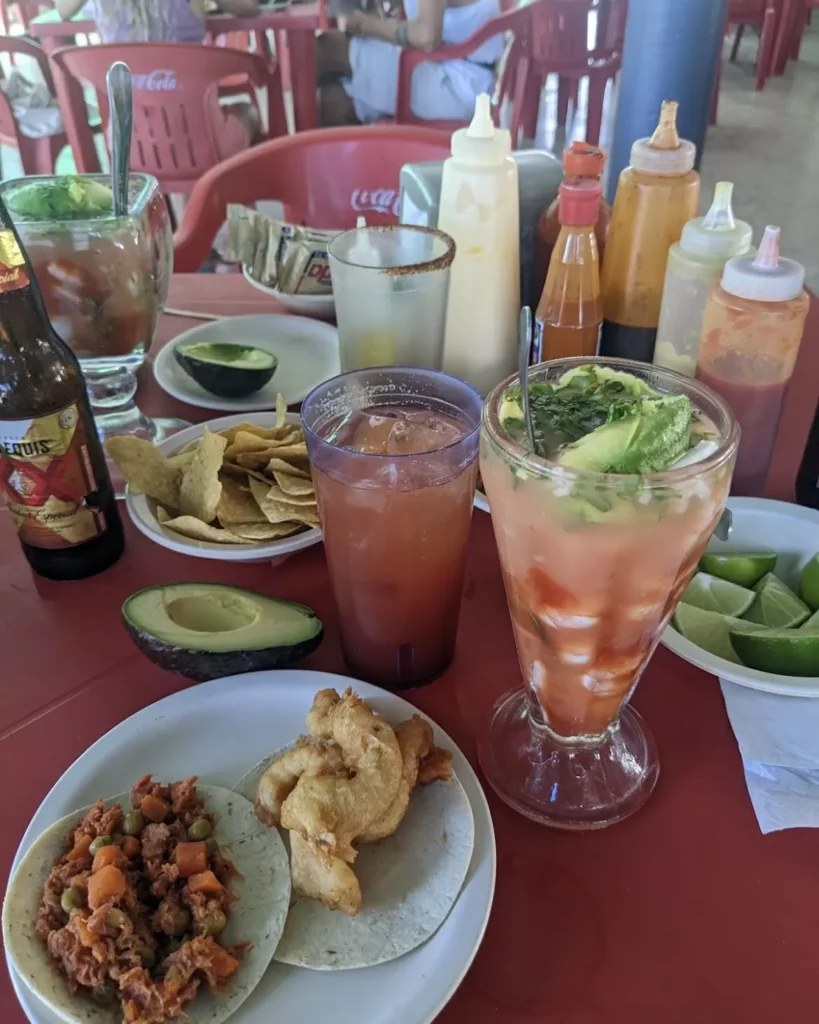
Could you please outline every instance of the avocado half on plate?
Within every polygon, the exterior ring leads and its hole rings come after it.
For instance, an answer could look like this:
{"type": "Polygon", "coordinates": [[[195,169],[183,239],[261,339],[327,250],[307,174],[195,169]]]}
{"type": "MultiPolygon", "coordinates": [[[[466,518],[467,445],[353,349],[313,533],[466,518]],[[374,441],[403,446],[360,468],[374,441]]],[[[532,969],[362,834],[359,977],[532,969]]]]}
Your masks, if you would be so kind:
{"type": "Polygon", "coordinates": [[[134,643],[155,664],[199,682],[223,676],[259,670],[285,668],[314,651],[323,639],[323,625],[309,607],[290,601],[272,598],[238,587],[212,583],[177,583],[146,588],[129,597],[122,606],[123,621],[134,643]]]}
{"type": "Polygon", "coordinates": [[[206,390],[215,395],[226,398],[242,398],[254,393],[266,385],[272,379],[278,364],[278,358],[266,350],[253,346],[230,343],[202,342],[177,345],[174,350],[175,359],[184,371],[206,390]]]}

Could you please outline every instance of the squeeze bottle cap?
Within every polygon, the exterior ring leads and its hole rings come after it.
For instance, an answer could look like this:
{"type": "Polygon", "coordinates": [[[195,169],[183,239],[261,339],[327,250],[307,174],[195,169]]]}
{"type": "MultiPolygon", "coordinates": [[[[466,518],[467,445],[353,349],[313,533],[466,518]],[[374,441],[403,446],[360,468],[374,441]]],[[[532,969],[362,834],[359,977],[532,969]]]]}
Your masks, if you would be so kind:
{"type": "Polygon", "coordinates": [[[732,201],[733,182],[717,182],[712,204],[706,215],[687,222],[681,232],[680,247],[685,253],[701,256],[727,259],[747,253],[751,246],[752,228],[747,222],[733,218],[732,201]]]}
{"type": "Polygon", "coordinates": [[[356,227],[354,231],[354,240],[349,250],[344,257],[345,261],[359,266],[371,268],[380,267],[382,263],[378,249],[373,245],[371,231],[367,228],[365,216],[358,216],[356,223],[356,227]]]}
{"type": "Polygon", "coordinates": [[[768,225],[765,230],[758,252],[729,259],[724,268],[721,285],[724,290],[739,297],[757,301],[778,302],[794,299],[801,294],[804,282],[805,268],[797,262],[780,256],[780,228],[768,225]]]}
{"type": "Polygon", "coordinates": [[[469,163],[484,165],[500,164],[509,157],[511,150],[511,138],[508,129],[498,129],[492,121],[490,96],[484,92],[476,97],[474,115],[469,127],[456,130],[452,136],[451,145],[453,157],[469,163]]]}
{"type": "Polygon", "coordinates": [[[643,172],[661,175],[673,175],[685,173],[693,168],[697,149],[692,142],[679,138],[676,127],[676,120],[678,105],[675,101],[663,101],[657,127],[651,137],[639,139],[632,145],[630,161],[632,167],[643,172]]]}
{"type": "Polygon", "coordinates": [[[582,141],[575,141],[563,151],[563,167],[566,178],[599,178],[603,174],[605,162],[605,153],[601,148],[582,141]]]}
{"type": "Polygon", "coordinates": [[[559,185],[559,221],[563,225],[592,226],[598,221],[601,193],[601,186],[599,182],[585,178],[566,179],[559,185]]]}

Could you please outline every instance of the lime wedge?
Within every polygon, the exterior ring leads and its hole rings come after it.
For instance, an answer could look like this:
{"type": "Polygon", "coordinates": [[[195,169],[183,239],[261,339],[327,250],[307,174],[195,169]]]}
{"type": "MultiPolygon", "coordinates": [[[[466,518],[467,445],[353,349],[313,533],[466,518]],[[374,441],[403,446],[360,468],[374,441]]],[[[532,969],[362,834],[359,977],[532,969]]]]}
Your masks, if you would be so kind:
{"type": "Polygon", "coordinates": [[[736,664],[742,664],[729,639],[729,629],[741,625],[741,620],[712,611],[705,610],[692,605],[680,603],[674,615],[674,625],[683,636],[697,646],[710,653],[736,664]]]}
{"type": "Polygon", "coordinates": [[[771,573],[767,573],[754,587],[758,596],[744,617],[747,621],[760,624],[773,629],[785,629],[799,626],[810,617],[810,610],[784,583],[771,573]]]}
{"type": "Polygon", "coordinates": [[[819,632],[819,611],[817,611],[807,620],[800,626],[798,628],[800,632],[819,632]]]}
{"type": "Polygon", "coordinates": [[[803,600],[813,612],[819,610],[819,554],[816,554],[805,566],[802,571],[800,578],[800,594],[803,600]]]}
{"type": "Polygon", "coordinates": [[[693,577],[680,598],[681,602],[694,606],[703,610],[740,617],[751,607],[755,599],[754,592],[705,572],[698,572],[693,577]]]}
{"type": "Polygon", "coordinates": [[[777,558],[776,553],[762,552],[738,552],[721,554],[707,552],[700,558],[699,569],[725,580],[750,589],[767,573],[773,571],[777,558]]]}
{"type": "Polygon", "coordinates": [[[766,672],[785,675],[809,677],[819,677],[819,632],[803,632],[799,630],[777,629],[750,631],[729,629],[730,641],[744,664],[748,667],[766,672]]]}

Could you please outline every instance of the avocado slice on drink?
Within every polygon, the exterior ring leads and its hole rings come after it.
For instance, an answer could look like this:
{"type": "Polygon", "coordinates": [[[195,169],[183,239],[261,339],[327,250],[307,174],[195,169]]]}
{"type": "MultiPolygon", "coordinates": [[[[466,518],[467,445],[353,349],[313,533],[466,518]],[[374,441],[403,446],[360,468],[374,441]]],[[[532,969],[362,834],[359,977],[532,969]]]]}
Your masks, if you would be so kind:
{"type": "Polygon", "coordinates": [[[263,388],[272,379],[278,364],[278,358],[268,351],[254,346],[230,343],[201,342],[177,345],[174,350],[176,360],[183,370],[206,390],[215,395],[226,398],[244,398],[263,388]]]}
{"type": "Polygon", "coordinates": [[[135,644],[156,665],[199,682],[223,676],[259,670],[284,668],[305,657],[318,647],[323,637],[323,625],[310,607],[229,585],[191,582],[155,586],[139,591],[124,602],[122,612],[124,624],[135,644]]]}

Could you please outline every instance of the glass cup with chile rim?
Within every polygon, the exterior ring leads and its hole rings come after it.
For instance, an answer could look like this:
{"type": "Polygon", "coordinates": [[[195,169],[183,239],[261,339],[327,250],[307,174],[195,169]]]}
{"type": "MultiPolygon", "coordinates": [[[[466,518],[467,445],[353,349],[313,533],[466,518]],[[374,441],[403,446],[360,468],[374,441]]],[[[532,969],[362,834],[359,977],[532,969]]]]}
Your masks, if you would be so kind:
{"type": "Polygon", "coordinates": [[[687,395],[719,439],[717,450],[697,463],[641,477],[570,470],[525,452],[500,425],[499,410],[504,394],[518,379],[510,376],[487,397],[482,420],[481,475],[489,503],[525,689],[509,692],[496,704],[488,735],[479,743],[479,756],[486,776],[499,795],[516,810],[541,823],[565,829],[594,829],[615,823],[637,810],[651,794],[658,776],[659,764],[653,737],[628,702],[721,515],[727,499],[740,431],[728,405],[711,389],[671,371],[628,360],[579,358],[551,361],[529,370],[529,383],[553,382],[574,366],[592,363],[637,375],[659,392],[687,395]]]}

